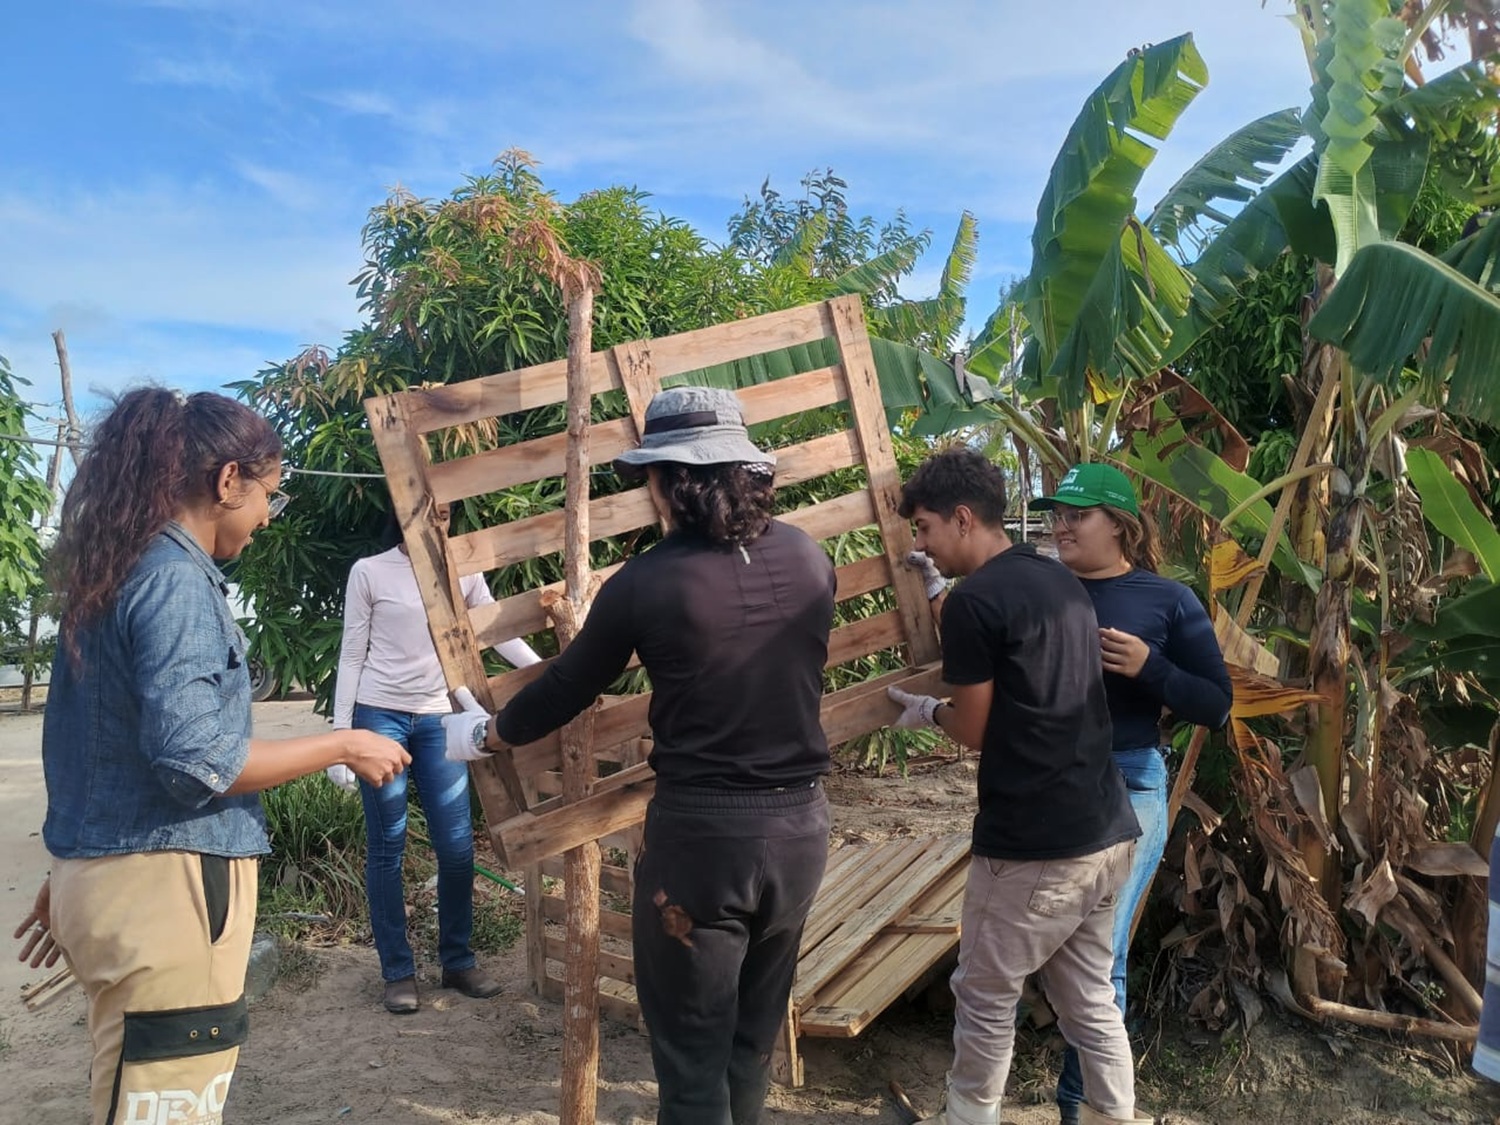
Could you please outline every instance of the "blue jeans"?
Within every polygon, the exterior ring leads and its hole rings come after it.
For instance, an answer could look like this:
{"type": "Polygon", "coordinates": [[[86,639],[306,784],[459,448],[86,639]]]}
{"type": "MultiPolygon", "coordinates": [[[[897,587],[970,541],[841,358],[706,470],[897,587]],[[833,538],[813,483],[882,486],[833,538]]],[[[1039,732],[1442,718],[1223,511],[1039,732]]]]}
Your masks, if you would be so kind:
{"type": "MultiPolygon", "coordinates": [[[[1126,1009],[1126,977],[1131,924],[1139,903],[1148,891],[1163,854],[1168,833],[1167,814],[1167,770],[1163,755],[1156,746],[1115,752],[1113,756],[1126,784],[1130,800],[1142,833],[1136,844],[1133,862],[1125,883],[1118,895],[1113,934],[1114,958],[1112,976],[1118,1006],[1123,1014],[1126,1009]]],[[[1069,1044],[1064,1052],[1056,1099],[1064,1114],[1076,1116],[1078,1106],[1084,1099],[1083,1079],[1076,1050],[1069,1044]]]]}
{"type": "Polygon", "coordinates": [[[476,965],[471,947],[474,850],[466,763],[446,760],[441,715],[423,715],[357,704],[353,714],[353,727],[380,733],[400,743],[412,757],[409,767],[380,788],[359,782],[367,829],[366,883],[372,934],[380,960],[383,980],[391,982],[415,975],[415,965],[407,934],[407,921],[402,876],[407,823],[408,784],[416,783],[438,865],[438,954],[445,970],[464,970],[476,965]]]}

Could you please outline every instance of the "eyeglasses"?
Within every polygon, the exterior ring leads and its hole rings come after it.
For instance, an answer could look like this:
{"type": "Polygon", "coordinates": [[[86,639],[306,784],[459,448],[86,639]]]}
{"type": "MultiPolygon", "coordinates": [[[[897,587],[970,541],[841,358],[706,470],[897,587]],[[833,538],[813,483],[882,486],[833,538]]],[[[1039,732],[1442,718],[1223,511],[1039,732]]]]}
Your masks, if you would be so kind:
{"type": "Polygon", "coordinates": [[[264,482],[252,477],[258,485],[267,490],[267,501],[268,519],[274,519],[282,513],[291,501],[291,496],[278,489],[274,490],[267,488],[264,482]]]}
{"type": "Polygon", "coordinates": [[[1060,506],[1050,512],[1051,525],[1069,528],[1077,527],[1095,509],[1091,507],[1085,508],[1060,506]]]}

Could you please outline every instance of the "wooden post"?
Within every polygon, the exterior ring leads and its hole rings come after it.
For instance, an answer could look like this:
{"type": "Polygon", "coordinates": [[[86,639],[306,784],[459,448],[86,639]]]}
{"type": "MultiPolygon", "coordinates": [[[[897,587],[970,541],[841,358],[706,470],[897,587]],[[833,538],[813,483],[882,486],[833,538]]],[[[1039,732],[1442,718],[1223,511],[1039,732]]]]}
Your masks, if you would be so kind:
{"type": "MultiPolygon", "coordinates": [[[[567,911],[560,1122],[564,1125],[593,1125],[596,1119],[599,1048],[599,931],[601,855],[598,841],[587,841],[564,854],[565,899],[567,911]]],[[[594,282],[589,269],[573,264],[572,275],[561,279],[568,302],[567,443],[565,489],[565,596],[551,607],[561,645],[570,644],[583,624],[590,600],[589,511],[589,433],[592,397],[589,373],[594,282]]],[[[577,801],[587,797],[596,773],[592,747],[596,707],[592,705],[563,728],[560,738],[564,800],[577,801]]]]}
{"type": "Polygon", "coordinates": [[[74,406],[72,393],[70,364],[63,330],[60,329],[52,333],[59,362],[61,387],[64,407],[68,430],[66,439],[69,451],[76,469],[80,464],[82,457],[79,447],[82,435],[82,431],[74,406]]]}

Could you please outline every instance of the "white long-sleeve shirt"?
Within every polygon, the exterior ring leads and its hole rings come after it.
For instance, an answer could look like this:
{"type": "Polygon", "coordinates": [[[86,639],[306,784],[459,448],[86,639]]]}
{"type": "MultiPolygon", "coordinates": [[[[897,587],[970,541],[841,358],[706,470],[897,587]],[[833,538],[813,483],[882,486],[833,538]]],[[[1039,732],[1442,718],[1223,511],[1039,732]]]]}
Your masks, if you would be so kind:
{"type": "MultiPolygon", "coordinates": [[[[417,581],[409,557],[398,547],[354,562],[346,587],[344,623],[332,721],[336,729],[351,729],[355,703],[418,714],[446,714],[452,710],[436,649],[433,644],[417,581]]],[[[540,662],[540,658],[524,640],[514,639],[497,645],[495,651],[516,668],[540,662]]],[[[482,575],[470,575],[459,580],[466,605],[471,608],[494,601],[482,575]]]]}

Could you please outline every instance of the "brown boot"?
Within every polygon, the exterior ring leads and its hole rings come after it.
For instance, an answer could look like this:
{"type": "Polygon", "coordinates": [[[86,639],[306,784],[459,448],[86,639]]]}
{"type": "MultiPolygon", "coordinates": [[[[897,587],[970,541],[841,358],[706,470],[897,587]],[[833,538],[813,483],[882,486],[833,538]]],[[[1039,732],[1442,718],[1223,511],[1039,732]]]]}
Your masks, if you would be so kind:
{"type": "Polygon", "coordinates": [[[414,976],[386,983],[384,987],[383,1002],[385,1009],[393,1014],[411,1014],[419,1010],[419,1001],[415,978],[414,976]]]}
{"type": "Polygon", "coordinates": [[[481,999],[491,998],[502,991],[502,985],[481,968],[475,966],[464,970],[443,970],[441,978],[442,987],[451,988],[470,998],[481,999]]]}

